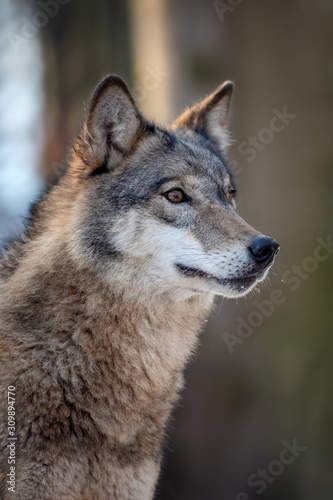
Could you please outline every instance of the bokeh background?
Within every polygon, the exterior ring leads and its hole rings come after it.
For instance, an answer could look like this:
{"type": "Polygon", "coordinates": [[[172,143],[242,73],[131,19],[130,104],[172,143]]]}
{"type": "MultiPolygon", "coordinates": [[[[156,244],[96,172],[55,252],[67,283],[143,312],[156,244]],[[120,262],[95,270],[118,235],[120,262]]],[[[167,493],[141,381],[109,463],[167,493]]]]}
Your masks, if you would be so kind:
{"type": "Polygon", "coordinates": [[[325,500],[333,499],[333,369],[332,287],[333,253],[332,245],[333,131],[333,2],[329,0],[177,0],[99,0],[91,3],[72,0],[0,0],[0,240],[19,231],[29,203],[62,167],[70,142],[79,127],[85,102],[100,79],[108,73],[119,73],[128,83],[143,113],[161,122],[173,120],[184,107],[205,96],[227,78],[236,83],[231,126],[234,143],[230,153],[239,190],[238,211],[250,224],[278,240],[282,247],[267,284],[248,298],[235,301],[217,301],[216,311],[208,321],[197,355],[186,371],[187,386],[170,425],[156,500],[220,500],[224,499],[325,500]],[[286,444],[296,442],[299,448],[292,463],[282,464],[279,457],[286,444]],[[267,474],[263,483],[257,483],[259,474],[267,474]],[[284,119],[271,120],[280,113],[284,119]]]}

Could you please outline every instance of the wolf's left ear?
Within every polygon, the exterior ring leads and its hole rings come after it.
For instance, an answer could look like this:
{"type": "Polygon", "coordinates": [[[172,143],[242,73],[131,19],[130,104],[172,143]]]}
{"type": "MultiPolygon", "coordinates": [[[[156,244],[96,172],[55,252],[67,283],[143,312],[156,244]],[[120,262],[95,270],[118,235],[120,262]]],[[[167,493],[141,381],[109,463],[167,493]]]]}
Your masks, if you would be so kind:
{"type": "Polygon", "coordinates": [[[228,136],[228,122],[230,103],[234,87],[232,82],[228,81],[223,84],[214,92],[205,99],[187,110],[170,126],[173,128],[189,128],[211,140],[222,154],[225,152],[229,145],[228,136]]]}
{"type": "Polygon", "coordinates": [[[97,87],[89,103],[81,130],[74,144],[74,150],[78,158],[82,162],[78,168],[83,173],[89,174],[103,166],[111,169],[118,164],[124,156],[130,152],[138,142],[145,128],[144,122],[126,85],[122,79],[115,75],[108,75],[97,87]]]}

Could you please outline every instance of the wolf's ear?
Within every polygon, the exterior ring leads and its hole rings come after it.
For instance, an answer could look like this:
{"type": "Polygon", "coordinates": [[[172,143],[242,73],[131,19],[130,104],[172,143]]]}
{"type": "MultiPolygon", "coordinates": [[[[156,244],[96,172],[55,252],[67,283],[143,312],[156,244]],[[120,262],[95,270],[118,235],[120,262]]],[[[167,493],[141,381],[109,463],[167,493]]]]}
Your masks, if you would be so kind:
{"type": "Polygon", "coordinates": [[[118,164],[122,158],[134,148],[145,128],[144,122],[126,85],[122,79],[115,75],[108,75],[97,87],[88,105],[82,127],[74,145],[74,150],[77,156],[84,164],[77,168],[89,174],[101,167],[112,168],[118,164]]]}
{"type": "Polygon", "coordinates": [[[228,81],[224,83],[214,92],[205,99],[187,110],[170,126],[173,128],[189,128],[211,140],[222,154],[225,152],[229,145],[228,122],[229,110],[231,98],[233,92],[234,86],[232,82],[228,81]]]}

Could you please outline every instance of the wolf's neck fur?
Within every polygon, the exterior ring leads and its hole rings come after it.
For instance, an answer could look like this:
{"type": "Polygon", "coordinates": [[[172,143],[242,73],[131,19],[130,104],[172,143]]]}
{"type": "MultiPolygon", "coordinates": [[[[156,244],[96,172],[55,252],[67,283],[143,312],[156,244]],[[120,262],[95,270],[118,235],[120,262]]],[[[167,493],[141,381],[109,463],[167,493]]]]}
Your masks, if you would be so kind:
{"type": "Polygon", "coordinates": [[[15,271],[3,285],[3,302],[13,344],[21,331],[25,330],[24,362],[21,366],[33,362],[29,357],[33,347],[40,349],[39,368],[42,367],[41,378],[46,377],[48,372],[53,372],[55,381],[64,392],[66,400],[79,411],[84,410],[88,415],[89,425],[95,427],[88,432],[102,433],[112,442],[127,446],[140,436],[141,452],[158,456],[164,429],[173,404],[182,385],[182,371],[196,344],[197,335],[212,305],[212,296],[192,296],[182,300],[174,293],[155,290],[135,290],[135,281],[119,287],[121,279],[116,270],[105,280],[91,269],[79,267],[71,258],[65,247],[59,244],[46,245],[41,234],[36,241],[27,242],[28,250],[17,266],[15,271]],[[38,254],[33,248],[39,248],[38,254]]]}

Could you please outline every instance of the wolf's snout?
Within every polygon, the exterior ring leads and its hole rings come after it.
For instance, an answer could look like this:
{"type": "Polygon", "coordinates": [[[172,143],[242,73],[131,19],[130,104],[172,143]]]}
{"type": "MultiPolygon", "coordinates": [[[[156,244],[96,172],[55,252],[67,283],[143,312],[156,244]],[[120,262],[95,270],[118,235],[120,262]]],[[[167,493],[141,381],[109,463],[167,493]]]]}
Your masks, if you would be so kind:
{"type": "Polygon", "coordinates": [[[253,243],[249,248],[249,250],[256,263],[260,264],[264,266],[270,264],[274,256],[278,253],[280,246],[273,238],[266,237],[262,237],[262,236],[255,239],[253,243]]]}

